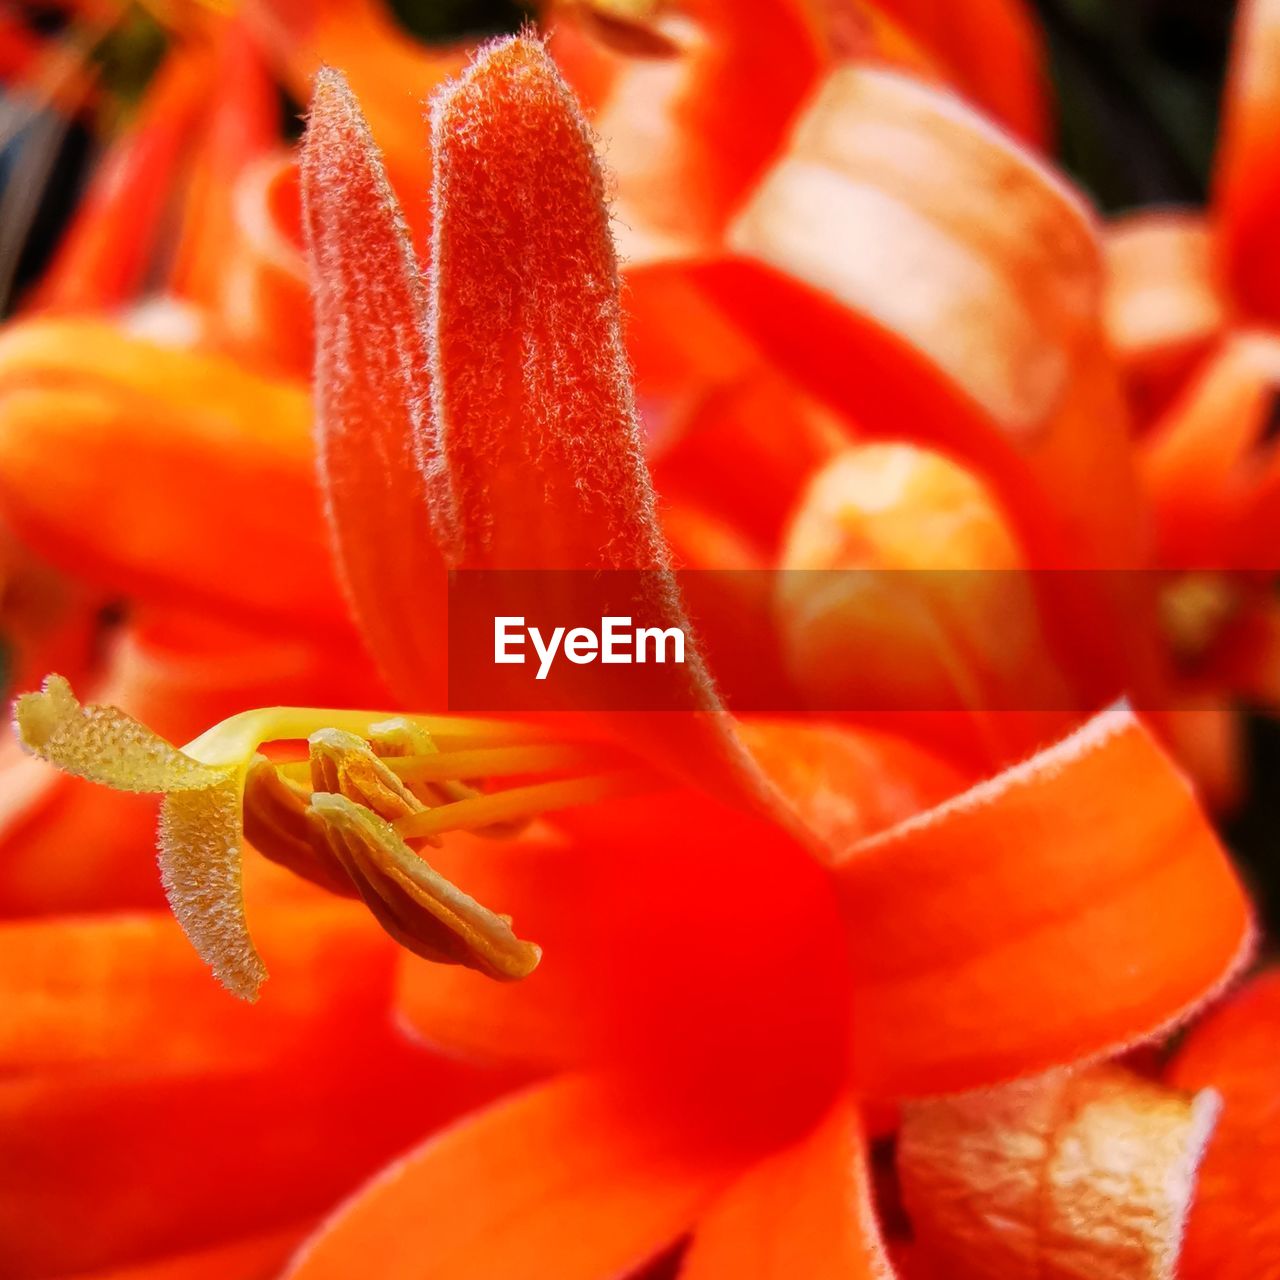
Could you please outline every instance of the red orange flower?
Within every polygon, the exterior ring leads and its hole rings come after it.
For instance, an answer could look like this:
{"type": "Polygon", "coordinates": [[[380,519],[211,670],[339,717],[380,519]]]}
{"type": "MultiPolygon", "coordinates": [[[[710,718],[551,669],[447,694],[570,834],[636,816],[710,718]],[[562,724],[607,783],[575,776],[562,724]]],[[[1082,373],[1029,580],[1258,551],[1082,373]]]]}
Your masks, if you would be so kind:
{"type": "MultiPolygon", "coordinates": [[[[386,927],[432,961],[404,962],[398,1002],[424,1037],[540,1069],[551,1076],[432,1139],[374,1180],[307,1241],[286,1274],[314,1280],[372,1266],[382,1275],[604,1277],[638,1266],[692,1230],[685,1276],[884,1275],[888,1265],[872,1209],[861,1105],[988,1085],[1109,1053],[1166,1028],[1234,972],[1250,946],[1248,905],[1187,784],[1132,714],[1116,708],[1017,768],[937,805],[947,772],[917,752],[847,730],[735,725],[698,663],[689,672],[701,710],[679,720],[615,715],[588,727],[624,754],[624,771],[588,772],[572,731],[294,710],[248,713],[177,749],[117,711],[79,707],[60,683],[18,704],[25,742],[75,772],[166,795],[168,884],[183,925],[230,986],[251,995],[260,976],[239,891],[239,819],[257,821],[260,850],[330,887],[360,893],[386,927]],[[555,747],[566,782],[491,790],[495,749],[516,749],[514,770],[531,770],[530,745],[555,747]],[[884,795],[887,769],[910,771],[899,799],[833,821],[832,796],[884,795]],[[253,756],[264,740],[311,738],[306,766],[253,756]],[[538,957],[512,941],[504,914],[543,950],[537,969],[498,962],[538,957]],[[489,827],[486,838],[454,834],[422,860],[421,839],[489,827]],[[498,822],[538,817],[515,838],[493,840],[498,822]]],[[[305,203],[318,280],[323,478],[349,593],[377,656],[408,693],[431,689],[437,641],[415,608],[446,567],[637,568],[650,573],[676,616],[622,355],[616,275],[596,161],[572,99],[540,44],[522,38],[490,48],[434,105],[435,220],[426,314],[412,254],[359,112],[337,76],[323,78],[312,113],[305,203]],[[390,530],[400,565],[383,569],[390,530]]],[[[1135,1241],[1139,1264],[1155,1275],[1168,1238],[1157,1230],[1135,1241]]],[[[1172,1118],[1169,1144],[1184,1152],[1203,1129],[1198,1114],[1172,1118]]]]}

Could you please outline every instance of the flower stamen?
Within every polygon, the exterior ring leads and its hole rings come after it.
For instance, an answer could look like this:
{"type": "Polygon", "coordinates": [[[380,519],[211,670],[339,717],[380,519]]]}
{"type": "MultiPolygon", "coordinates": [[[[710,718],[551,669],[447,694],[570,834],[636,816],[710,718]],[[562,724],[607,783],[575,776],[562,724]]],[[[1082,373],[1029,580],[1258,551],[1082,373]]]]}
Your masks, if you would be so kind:
{"type": "Polygon", "coordinates": [[[236,994],[253,1000],[266,973],[247,930],[241,886],[242,844],[247,838],[264,856],[331,892],[361,898],[388,933],[413,952],[436,961],[465,964],[500,980],[522,979],[539,963],[540,949],[514,935],[509,918],[477,902],[436,872],[416,848],[460,829],[492,836],[509,836],[543,813],[642,789],[652,780],[619,752],[580,742],[552,740],[545,728],[494,721],[286,707],[257,709],[229,718],[179,749],[114,707],[81,706],[62,677],[50,676],[41,693],[25,695],[15,703],[15,725],[24,747],[61,768],[113,788],[162,794],[160,845],[161,875],[176,917],[216,976],[236,994]],[[541,773],[566,776],[489,791],[493,779],[535,777],[541,773]],[[300,760],[295,744],[306,741],[306,758],[300,760]],[[260,749],[276,743],[270,759],[260,749]]]}

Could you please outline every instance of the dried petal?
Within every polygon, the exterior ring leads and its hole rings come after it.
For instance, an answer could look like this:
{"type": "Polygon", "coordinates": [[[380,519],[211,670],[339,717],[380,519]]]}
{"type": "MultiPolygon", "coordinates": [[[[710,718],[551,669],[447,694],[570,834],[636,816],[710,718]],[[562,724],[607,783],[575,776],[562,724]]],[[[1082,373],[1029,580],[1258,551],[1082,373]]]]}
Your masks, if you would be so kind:
{"type": "Polygon", "coordinates": [[[989,1091],[912,1104],[905,1111],[899,1147],[899,1166],[906,1206],[923,1253],[952,1280],[1169,1280],[1173,1277],[1198,1167],[1220,1106],[1212,1091],[1180,1095],[1113,1067],[1078,1073],[1063,1071],[989,1091]]]}

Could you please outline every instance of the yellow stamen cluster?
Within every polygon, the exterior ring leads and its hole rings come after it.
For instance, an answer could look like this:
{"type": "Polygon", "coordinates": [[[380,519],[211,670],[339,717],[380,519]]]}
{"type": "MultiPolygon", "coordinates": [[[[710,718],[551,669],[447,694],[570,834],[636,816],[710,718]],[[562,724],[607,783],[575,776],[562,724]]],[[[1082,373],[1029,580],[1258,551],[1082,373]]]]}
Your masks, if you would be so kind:
{"type": "Polygon", "coordinates": [[[64,770],[117,789],[161,793],[160,864],[172,909],[196,948],[225,986],[245,998],[254,999],[266,974],[247,930],[241,886],[242,841],[247,840],[263,855],[332,892],[360,897],[387,932],[409,949],[434,961],[465,964],[500,980],[524,978],[538,965],[540,949],[514,935],[509,919],[478,903],[436,872],[417,849],[452,831],[469,830],[493,836],[511,835],[537,815],[644,786],[644,775],[586,744],[551,741],[528,726],[492,721],[282,707],[254,710],[222,722],[180,750],[115,708],[80,705],[64,678],[50,676],[41,693],[26,695],[15,703],[15,727],[24,746],[64,770]],[[564,775],[524,785],[486,790],[495,778],[564,775]],[[283,744],[269,759],[260,749],[268,743],[283,744]]]}

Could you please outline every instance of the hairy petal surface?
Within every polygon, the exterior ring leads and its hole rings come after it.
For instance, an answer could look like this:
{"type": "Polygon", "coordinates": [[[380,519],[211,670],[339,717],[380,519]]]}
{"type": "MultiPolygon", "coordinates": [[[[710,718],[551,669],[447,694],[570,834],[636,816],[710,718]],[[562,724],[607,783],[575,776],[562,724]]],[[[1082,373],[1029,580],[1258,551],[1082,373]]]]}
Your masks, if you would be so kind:
{"type": "MultiPolygon", "coordinates": [[[[579,108],[542,45],[525,37],[494,43],[433,103],[434,207],[429,331],[436,458],[426,457],[434,523],[450,569],[556,570],[645,570],[640,606],[662,624],[689,629],[668,564],[640,436],[621,328],[618,274],[599,163],[579,108]]],[[[766,788],[732,733],[704,665],[694,652],[679,673],[693,718],[624,714],[611,727],[680,773],[698,772],[714,788],[766,803],[766,788]]],[[[547,575],[548,599],[564,589],[566,618],[574,595],[570,580],[547,575]]]]}
{"type": "Polygon", "coordinates": [[[321,484],[344,583],[367,641],[397,693],[416,705],[441,705],[445,638],[444,571],[431,531],[423,469],[433,455],[427,416],[427,354],[422,327],[426,297],[408,235],[377,150],[358,105],[339,72],[325,70],[318,77],[301,161],[304,220],[315,297],[317,440],[321,484]]]}
{"type": "Polygon", "coordinates": [[[1250,952],[1253,931],[1247,898],[1189,784],[1127,708],[1101,714],[1054,747],[922,815],[853,847],[837,869],[852,965],[853,1072],[862,1089],[876,1096],[928,1095],[997,1082],[1084,1057],[1102,1055],[1155,1033],[1185,1015],[1237,971],[1250,952]]]}

